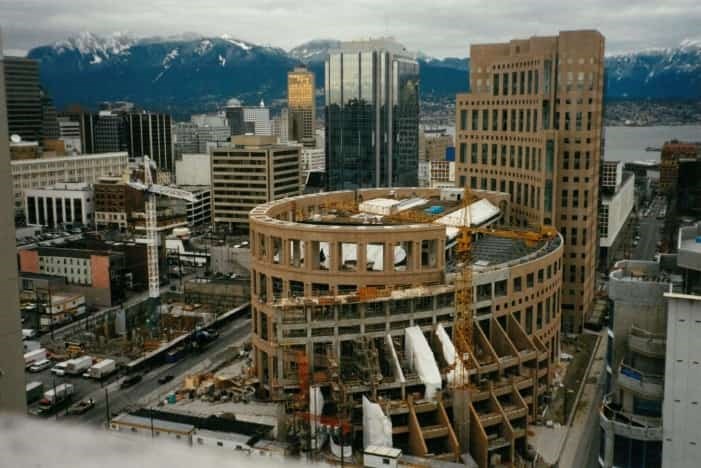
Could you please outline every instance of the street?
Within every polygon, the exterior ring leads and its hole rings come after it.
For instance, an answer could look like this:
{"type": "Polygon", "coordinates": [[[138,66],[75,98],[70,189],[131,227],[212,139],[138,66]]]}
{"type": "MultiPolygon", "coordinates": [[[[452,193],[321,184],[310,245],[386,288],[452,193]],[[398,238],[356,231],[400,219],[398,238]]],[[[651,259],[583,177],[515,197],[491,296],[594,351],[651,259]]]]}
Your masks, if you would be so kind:
{"type": "Polygon", "coordinates": [[[662,199],[656,198],[651,203],[648,216],[643,216],[645,209],[640,210],[641,214],[639,224],[640,227],[638,244],[633,250],[633,259],[640,260],[653,260],[657,249],[657,243],[660,239],[660,229],[665,221],[657,218],[658,213],[667,206],[662,199]]]}
{"type": "MultiPolygon", "coordinates": [[[[122,377],[113,377],[105,382],[98,382],[80,377],[55,377],[56,386],[64,382],[74,383],[76,391],[73,401],[77,401],[89,397],[95,399],[95,407],[83,415],[77,416],[65,416],[63,410],[58,417],[75,419],[90,425],[100,426],[106,421],[107,407],[107,402],[105,398],[105,387],[109,395],[109,410],[111,414],[119,413],[129,405],[137,405],[140,399],[161,387],[157,379],[167,375],[172,375],[176,378],[167,384],[163,385],[163,394],[167,393],[166,389],[173,389],[191,369],[199,363],[211,358],[222,352],[231,344],[246,337],[250,332],[251,322],[249,317],[239,317],[221,329],[219,338],[203,351],[199,353],[191,352],[178,362],[161,366],[143,375],[143,379],[138,383],[126,389],[119,389],[122,377]]],[[[43,381],[45,386],[45,391],[51,389],[54,383],[54,375],[47,370],[36,374],[27,374],[27,381],[43,381]]]]}

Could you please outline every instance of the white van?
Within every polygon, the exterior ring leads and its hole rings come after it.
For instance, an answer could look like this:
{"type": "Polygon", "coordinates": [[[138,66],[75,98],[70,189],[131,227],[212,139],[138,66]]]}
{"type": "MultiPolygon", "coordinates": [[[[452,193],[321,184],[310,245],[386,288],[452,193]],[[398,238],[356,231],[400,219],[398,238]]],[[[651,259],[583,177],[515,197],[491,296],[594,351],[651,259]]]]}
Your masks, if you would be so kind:
{"type": "Polygon", "coordinates": [[[59,363],[54,366],[51,370],[52,373],[58,376],[62,376],[65,375],[67,366],[69,361],[65,361],[59,363]]]}
{"type": "Polygon", "coordinates": [[[40,372],[51,367],[52,366],[52,362],[51,361],[47,359],[43,359],[43,360],[38,361],[33,364],[29,367],[29,371],[32,372],[40,372]]]}

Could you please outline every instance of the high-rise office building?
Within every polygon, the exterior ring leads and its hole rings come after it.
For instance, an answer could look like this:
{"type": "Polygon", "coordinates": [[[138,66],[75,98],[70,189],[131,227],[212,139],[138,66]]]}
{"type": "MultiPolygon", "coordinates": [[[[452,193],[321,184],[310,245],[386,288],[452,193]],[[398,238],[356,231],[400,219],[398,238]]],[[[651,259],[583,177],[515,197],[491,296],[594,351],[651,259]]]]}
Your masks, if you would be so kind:
{"type": "Polygon", "coordinates": [[[326,147],[327,189],[334,190],[366,187],[413,186],[418,185],[418,149],[419,69],[418,62],[400,44],[388,39],[342,43],[341,48],[330,53],[325,63],[326,137],[326,147]]]}
{"type": "Polygon", "coordinates": [[[272,136],[272,122],[270,118],[270,109],[266,107],[262,99],[258,107],[243,107],[243,116],[246,132],[247,133],[252,133],[259,136],[272,136]]]}
{"type": "Polygon", "coordinates": [[[240,101],[237,99],[233,98],[228,100],[224,111],[230,130],[230,136],[241,135],[247,133],[246,125],[244,118],[243,108],[240,101]]]}
{"type": "Polygon", "coordinates": [[[507,192],[511,195],[511,224],[556,226],[566,240],[564,260],[562,306],[564,332],[579,332],[585,316],[589,313],[594,299],[599,171],[601,157],[604,73],[604,38],[597,30],[561,31],[558,36],[538,37],[495,44],[471,46],[470,93],[456,95],[457,185],[507,192]]]}
{"type": "MultiPolygon", "coordinates": [[[[0,289],[3,295],[4,310],[0,315],[0,413],[11,412],[22,414],[26,411],[24,364],[22,353],[22,338],[19,309],[17,264],[15,248],[3,248],[0,257],[0,289]]],[[[0,161],[2,165],[0,172],[0,187],[4,187],[5,196],[0,198],[0,225],[2,230],[1,237],[7,247],[14,245],[15,234],[14,223],[14,213],[12,201],[12,179],[10,171],[10,164],[5,97],[5,84],[2,55],[2,43],[0,39],[0,161]]]]}
{"type": "Polygon", "coordinates": [[[102,153],[124,151],[127,149],[126,140],[126,130],[124,122],[121,116],[112,114],[108,111],[100,111],[99,115],[87,118],[92,124],[92,129],[93,141],[91,145],[96,153],[102,153]]]}
{"type": "Polygon", "coordinates": [[[60,136],[57,112],[52,99],[44,89],[40,89],[41,99],[42,126],[41,131],[41,141],[50,140],[57,140],[60,136]]]}
{"type": "Polygon", "coordinates": [[[10,135],[16,134],[26,141],[39,141],[42,136],[42,97],[39,82],[39,64],[37,60],[19,57],[4,57],[4,66],[5,92],[6,96],[8,131],[10,135]]]}
{"type": "Polygon", "coordinates": [[[315,134],[314,127],[316,110],[315,101],[315,74],[304,67],[298,67],[288,73],[288,139],[303,143],[306,146],[315,146],[315,134]]]}
{"type": "Polygon", "coordinates": [[[229,230],[248,227],[248,216],[250,211],[258,205],[283,198],[299,195],[300,148],[296,146],[280,145],[276,143],[276,138],[272,136],[245,135],[233,137],[230,145],[211,150],[212,220],[220,229],[229,230]]]}
{"type": "Polygon", "coordinates": [[[126,129],[127,147],[130,158],[137,158],[147,155],[155,162],[160,171],[174,172],[174,161],[171,128],[171,118],[169,114],[146,112],[132,112],[123,114],[126,129]]]}

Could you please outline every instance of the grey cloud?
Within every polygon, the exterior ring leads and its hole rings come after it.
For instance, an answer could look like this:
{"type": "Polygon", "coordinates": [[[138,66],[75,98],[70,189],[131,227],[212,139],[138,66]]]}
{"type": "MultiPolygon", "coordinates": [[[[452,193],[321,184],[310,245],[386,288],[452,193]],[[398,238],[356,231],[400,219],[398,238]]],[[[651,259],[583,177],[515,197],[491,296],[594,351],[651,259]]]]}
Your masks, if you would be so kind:
{"type": "Polygon", "coordinates": [[[209,0],[150,0],[122,0],[118,2],[87,0],[4,0],[0,5],[0,24],[3,28],[5,49],[26,49],[68,37],[84,30],[106,35],[116,31],[128,31],[138,36],[167,35],[194,30],[204,35],[232,34],[246,40],[288,49],[313,38],[331,37],[343,40],[382,35],[394,36],[410,48],[438,56],[467,56],[470,43],[499,41],[538,34],[555,34],[559,29],[598,28],[607,38],[607,52],[612,53],[655,47],[673,47],[686,38],[700,38],[698,25],[701,21],[701,4],[696,0],[640,0],[633,2],[618,0],[579,0],[575,3],[556,0],[486,2],[482,0],[405,0],[401,1],[353,0],[259,0],[254,2],[209,0]]]}

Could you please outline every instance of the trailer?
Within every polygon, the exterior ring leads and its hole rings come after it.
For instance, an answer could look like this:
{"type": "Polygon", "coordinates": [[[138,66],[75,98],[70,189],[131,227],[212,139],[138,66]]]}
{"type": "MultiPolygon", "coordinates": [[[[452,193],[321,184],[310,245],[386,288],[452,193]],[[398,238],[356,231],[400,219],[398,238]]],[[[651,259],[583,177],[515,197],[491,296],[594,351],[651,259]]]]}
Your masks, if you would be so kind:
{"type": "Polygon", "coordinates": [[[41,348],[28,352],[24,354],[25,365],[26,369],[36,362],[48,359],[47,358],[47,350],[44,348],[41,348]]]}
{"type": "Polygon", "coordinates": [[[65,373],[69,375],[79,375],[81,374],[92,366],[92,358],[89,356],[84,356],[69,360],[65,369],[65,373]]]}
{"type": "Polygon", "coordinates": [[[72,399],[74,392],[74,388],[73,384],[65,383],[59,385],[52,389],[45,392],[41,401],[40,399],[38,413],[41,415],[47,415],[66,407],[72,399]]]}
{"type": "Polygon", "coordinates": [[[88,377],[99,380],[104,378],[110,375],[116,371],[116,362],[111,359],[105,359],[89,367],[87,373],[88,377]]]}
{"type": "Polygon", "coordinates": [[[44,390],[44,386],[42,382],[34,381],[35,382],[30,382],[26,384],[26,399],[28,405],[42,398],[44,390]]]}

